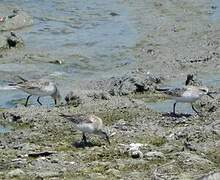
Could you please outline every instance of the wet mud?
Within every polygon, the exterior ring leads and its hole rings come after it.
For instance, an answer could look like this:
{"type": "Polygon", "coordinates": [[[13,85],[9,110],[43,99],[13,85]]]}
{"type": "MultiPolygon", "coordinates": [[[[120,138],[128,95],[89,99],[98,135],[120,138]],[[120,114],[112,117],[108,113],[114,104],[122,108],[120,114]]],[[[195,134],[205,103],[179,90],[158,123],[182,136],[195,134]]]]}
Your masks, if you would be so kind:
{"type": "MultiPolygon", "coordinates": [[[[139,179],[218,179],[220,170],[220,76],[219,72],[220,66],[219,56],[220,48],[219,19],[214,15],[218,9],[215,2],[206,0],[196,1],[153,1],[147,0],[129,1],[112,1],[112,6],[98,1],[94,4],[87,4],[86,12],[91,12],[90,16],[86,13],[82,16],[78,15],[73,24],[69,26],[72,11],[66,7],[70,2],[66,0],[62,5],[55,0],[50,3],[50,9],[56,8],[58,14],[68,10],[69,14],[67,20],[61,16],[55,18],[48,11],[43,18],[36,15],[40,9],[31,13],[25,4],[18,18],[28,18],[27,24],[18,23],[11,27],[10,21],[16,17],[18,12],[12,10],[18,6],[12,6],[3,1],[5,6],[0,7],[2,14],[0,20],[0,29],[4,30],[0,36],[0,85],[1,89],[0,130],[0,179],[139,179]],[[9,81],[15,81],[18,74],[30,79],[44,77],[48,78],[56,82],[62,93],[63,98],[61,105],[54,107],[49,98],[42,99],[43,106],[32,103],[27,107],[23,107],[27,94],[6,87],[9,81]],[[179,86],[185,84],[187,74],[194,74],[197,83],[208,86],[211,90],[216,92],[213,100],[205,96],[194,104],[201,113],[197,115],[186,105],[178,104],[176,117],[171,113],[173,102],[166,99],[164,95],[157,92],[155,88],[163,86],[179,86]],[[94,114],[102,118],[110,137],[111,145],[106,144],[105,141],[93,135],[89,136],[89,145],[84,148],[77,146],[81,137],[81,133],[75,129],[71,123],[61,118],[58,114],[66,113],[94,114]],[[103,42],[109,38],[100,39],[97,33],[86,42],[89,27],[92,32],[103,28],[102,22],[113,24],[121,21],[127,22],[126,26],[121,26],[120,33],[108,34],[113,39],[104,46],[103,42]],[[45,48],[45,37],[40,32],[56,34],[57,38],[68,37],[64,46],[55,37],[53,42],[48,35],[47,46],[51,44],[50,49],[45,48]],[[69,35],[84,27],[87,35],[75,44],[69,35]],[[8,41],[8,37],[18,44],[12,47],[8,41]],[[89,17],[93,19],[93,23],[98,22],[98,24],[87,24],[89,17]],[[1,25],[8,21],[8,29],[1,25]],[[114,35],[119,38],[113,44],[114,35]],[[41,26],[43,21],[48,23],[47,26],[41,26]],[[106,8],[96,10],[101,5],[106,8]],[[97,53],[99,48],[104,54],[97,53]],[[36,27],[41,27],[41,31],[37,30],[36,27]],[[58,26],[62,29],[52,29],[58,26]],[[115,3],[121,5],[116,7],[115,3]]],[[[76,6],[82,7],[80,2],[76,1],[76,6]]],[[[80,13],[79,8],[73,12],[80,13]]]]}

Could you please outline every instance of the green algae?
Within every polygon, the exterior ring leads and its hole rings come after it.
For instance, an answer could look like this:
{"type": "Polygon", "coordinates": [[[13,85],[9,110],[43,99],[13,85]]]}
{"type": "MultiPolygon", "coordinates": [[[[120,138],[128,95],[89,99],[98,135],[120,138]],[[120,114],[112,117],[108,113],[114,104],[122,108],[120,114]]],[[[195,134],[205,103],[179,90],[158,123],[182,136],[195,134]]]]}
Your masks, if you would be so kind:
{"type": "Polygon", "coordinates": [[[15,129],[17,130],[30,129],[32,125],[28,122],[23,122],[21,123],[13,123],[14,130],[15,129]]]}
{"type": "Polygon", "coordinates": [[[144,101],[145,102],[155,102],[162,101],[167,99],[166,96],[166,95],[160,93],[147,91],[146,92],[140,93],[134,93],[129,95],[129,97],[136,99],[140,99],[144,101]]]}
{"type": "Polygon", "coordinates": [[[144,109],[140,110],[142,109],[132,108],[127,108],[123,109],[110,109],[105,111],[101,111],[98,113],[97,114],[99,117],[103,119],[106,124],[112,124],[112,123],[123,119],[123,120],[127,121],[131,121],[136,118],[140,116],[141,116],[141,114],[145,111],[144,109]]]}
{"type": "Polygon", "coordinates": [[[63,142],[62,144],[56,144],[54,148],[55,151],[60,152],[68,152],[73,151],[73,147],[70,142],[65,142],[67,141],[63,142]]]}
{"type": "Polygon", "coordinates": [[[159,136],[151,136],[149,139],[149,143],[155,146],[159,147],[163,145],[167,142],[166,138],[159,136]]]}
{"type": "Polygon", "coordinates": [[[210,151],[206,153],[206,155],[210,161],[214,162],[217,168],[220,169],[220,148],[215,148],[217,149],[210,150],[210,151]]]}

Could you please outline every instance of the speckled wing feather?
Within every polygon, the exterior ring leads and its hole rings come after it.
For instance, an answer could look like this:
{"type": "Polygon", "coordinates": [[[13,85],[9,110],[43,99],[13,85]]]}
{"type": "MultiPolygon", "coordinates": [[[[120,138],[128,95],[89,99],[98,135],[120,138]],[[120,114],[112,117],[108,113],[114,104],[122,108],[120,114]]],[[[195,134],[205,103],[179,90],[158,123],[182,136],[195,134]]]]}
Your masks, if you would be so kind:
{"type": "Polygon", "coordinates": [[[183,93],[188,89],[184,87],[180,88],[165,88],[157,89],[157,90],[162,92],[170,96],[176,97],[180,97],[184,94],[183,93]]]}
{"type": "Polygon", "coordinates": [[[94,122],[90,120],[89,117],[90,116],[80,115],[82,114],[76,115],[72,115],[60,114],[60,116],[65,118],[76,124],[87,123],[92,123],[94,122]]]}
{"type": "Polygon", "coordinates": [[[36,80],[38,81],[32,80],[31,81],[27,81],[23,82],[17,84],[18,87],[25,89],[34,89],[39,90],[48,85],[49,85],[49,82],[41,80],[36,80]]]}

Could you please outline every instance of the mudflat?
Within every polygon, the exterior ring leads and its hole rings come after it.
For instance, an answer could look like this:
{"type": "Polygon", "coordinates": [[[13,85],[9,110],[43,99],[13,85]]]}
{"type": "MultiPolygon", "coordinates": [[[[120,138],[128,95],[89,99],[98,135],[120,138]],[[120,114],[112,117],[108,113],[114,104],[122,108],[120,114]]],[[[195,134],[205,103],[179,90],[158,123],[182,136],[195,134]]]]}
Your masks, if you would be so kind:
{"type": "MultiPolygon", "coordinates": [[[[78,44],[81,48],[90,47],[87,51],[76,54],[76,45],[68,40],[71,36],[66,39],[68,43],[64,46],[59,45],[52,47],[46,51],[39,51],[44,45],[37,47],[30,45],[32,28],[38,25],[26,24],[14,30],[11,35],[11,29],[2,31],[0,38],[0,70],[2,85],[7,81],[16,81],[16,75],[19,74],[29,78],[44,77],[50,78],[57,82],[63,96],[63,103],[55,107],[49,99],[45,99],[46,104],[40,106],[35,104],[27,107],[23,106],[25,95],[17,92],[15,96],[7,96],[7,101],[2,97],[1,121],[0,140],[0,179],[32,179],[36,178],[47,179],[186,179],[198,179],[219,178],[220,166],[220,97],[219,93],[220,87],[220,63],[219,59],[220,45],[220,19],[213,17],[218,8],[213,1],[202,0],[198,1],[159,1],[142,0],[134,1],[119,1],[119,10],[114,6],[106,11],[100,11],[106,22],[119,21],[126,17],[126,21],[132,28],[124,33],[132,40],[124,41],[120,39],[118,47],[114,46],[111,54],[109,49],[101,54],[91,54],[100,48],[99,43],[102,39],[96,34],[97,42],[86,44],[78,44]],[[166,97],[156,91],[157,87],[168,85],[184,85],[187,74],[194,74],[195,80],[200,84],[208,86],[211,91],[216,92],[213,99],[205,96],[194,104],[201,113],[200,117],[189,110],[190,106],[178,104],[176,108],[177,116],[172,116],[172,104],[166,102],[166,97]],[[91,134],[90,143],[85,148],[78,146],[81,136],[80,132],[76,130],[70,122],[60,117],[59,114],[64,112],[78,114],[94,114],[102,119],[110,138],[111,146],[91,134]],[[55,47],[73,49],[75,53],[70,53],[71,50],[55,53],[55,47]],[[18,47],[10,45],[16,43],[18,47]],[[119,50],[114,54],[115,49],[119,50]],[[128,46],[124,45],[129,42],[128,46]]],[[[76,28],[83,28],[77,18],[75,25],[64,32],[63,38],[72,33],[71,28],[76,32],[76,28]]],[[[5,5],[0,7],[3,16],[10,15],[14,8],[5,5]]],[[[63,21],[68,24],[70,20],[57,17],[56,21],[63,21]]],[[[25,13],[29,17],[34,16],[24,8],[25,13]]],[[[44,18],[54,22],[53,15],[44,18]]],[[[58,7],[62,10],[62,5],[58,3],[58,7]]],[[[99,17],[96,13],[90,17],[99,17]]],[[[59,35],[59,30],[52,32],[59,35]]],[[[90,4],[88,7],[97,9],[90,4]]],[[[48,30],[48,26],[41,31],[48,30]]],[[[60,42],[55,40],[55,44],[60,42]]]]}

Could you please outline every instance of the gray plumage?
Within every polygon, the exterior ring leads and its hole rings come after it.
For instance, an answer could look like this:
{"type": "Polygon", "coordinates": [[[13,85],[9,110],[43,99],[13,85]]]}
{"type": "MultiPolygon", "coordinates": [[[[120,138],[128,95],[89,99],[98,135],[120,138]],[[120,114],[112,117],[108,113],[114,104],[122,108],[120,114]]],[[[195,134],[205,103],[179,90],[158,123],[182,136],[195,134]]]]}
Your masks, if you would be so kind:
{"type": "Polygon", "coordinates": [[[61,112],[60,116],[72,122],[78,130],[82,131],[82,142],[87,143],[86,133],[91,134],[95,134],[100,136],[104,138],[110,144],[109,138],[107,134],[103,129],[103,126],[102,119],[94,115],[89,115],[75,114],[68,115],[70,114],[62,114],[61,112]]]}
{"type": "Polygon", "coordinates": [[[157,90],[162,92],[167,95],[174,97],[181,97],[183,94],[187,89],[186,87],[182,87],[180,88],[163,88],[157,89],[157,90]]]}
{"type": "Polygon", "coordinates": [[[54,100],[54,101],[56,105],[59,100],[60,102],[61,97],[60,93],[57,87],[53,82],[43,79],[27,80],[19,76],[18,76],[21,81],[22,79],[22,82],[14,83],[10,83],[9,86],[14,86],[14,87],[23,91],[29,94],[30,94],[27,98],[25,105],[26,107],[28,102],[28,101],[31,96],[33,95],[38,96],[37,102],[41,105],[42,105],[40,101],[39,102],[40,97],[45,96],[51,96],[54,100]]]}
{"type": "Polygon", "coordinates": [[[88,118],[90,117],[82,114],[73,115],[61,114],[59,115],[62,117],[63,117],[76,124],[87,123],[94,123],[88,118]]]}
{"type": "Polygon", "coordinates": [[[191,103],[192,108],[198,115],[198,111],[195,108],[192,103],[200,99],[205,95],[207,95],[213,98],[210,94],[212,94],[211,93],[207,87],[201,86],[183,86],[185,87],[177,88],[158,88],[155,90],[162,92],[167,95],[170,96],[168,97],[175,100],[175,102],[173,106],[173,114],[175,114],[175,111],[176,103],[180,102],[185,103],[191,103]]]}

